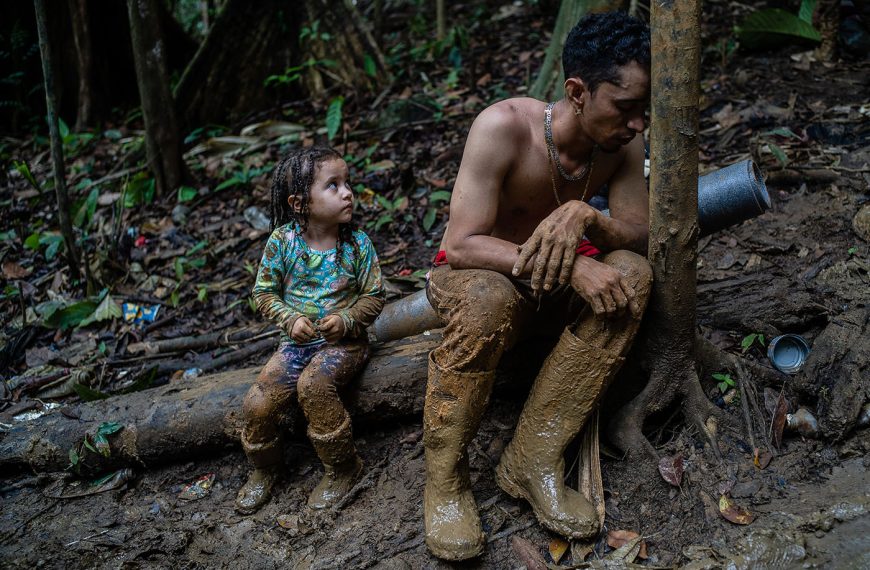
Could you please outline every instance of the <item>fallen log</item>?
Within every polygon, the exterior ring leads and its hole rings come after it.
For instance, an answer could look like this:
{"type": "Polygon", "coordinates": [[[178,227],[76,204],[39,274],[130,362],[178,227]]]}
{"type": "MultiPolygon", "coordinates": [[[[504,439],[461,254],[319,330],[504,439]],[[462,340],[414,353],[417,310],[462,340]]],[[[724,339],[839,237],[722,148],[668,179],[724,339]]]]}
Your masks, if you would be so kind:
{"type": "MultiPolygon", "coordinates": [[[[238,447],[242,402],[245,394],[256,377],[259,366],[200,377],[188,382],[175,382],[161,387],[99,401],[76,404],[14,427],[3,435],[0,444],[0,473],[7,474],[28,467],[35,471],[61,470],[70,465],[69,450],[78,447],[87,433],[93,435],[102,422],[118,422],[124,427],[109,438],[111,452],[108,459],[100,462],[100,469],[129,465],[146,467],[238,447]]],[[[356,425],[386,421],[421,413],[424,400],[428,353],[441,341],[437,331],[375,346],[370,362],[352,389],[348,390],[345,400],[356,425]]],[[[304,428],[288,425],[288,431],[303,433],[304,428]]]]}

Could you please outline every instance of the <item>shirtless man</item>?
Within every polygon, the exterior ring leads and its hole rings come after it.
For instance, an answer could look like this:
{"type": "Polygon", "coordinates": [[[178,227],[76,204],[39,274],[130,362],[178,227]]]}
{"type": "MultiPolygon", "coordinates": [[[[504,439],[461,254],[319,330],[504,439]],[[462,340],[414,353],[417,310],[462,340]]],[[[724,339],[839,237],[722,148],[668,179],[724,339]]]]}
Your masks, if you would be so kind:
{"type": "Polygon", "coordinates": [[[552,105],[529,98],[510,99],[490,106],[476,118],[469,133],[452,198],[450,222],[427,287],[429,299],[446,324],[442,345],[430,354],[424,421],[426,476],[424,507],[427,547],[438,557],[457,561],[481,554],[485,539],[469,482],[467,446],[476,433],[490,395],[499,358],[525,334],[551,331],[560,338],[537,376],[513,436],[495,472],[499,486],[511,495],[529,501],[540,523],[566,537],[590,537],[600,530],[595,509],[580,493],[564,486],[564,448],[580,432],[628,351],[649,295],[653,275],[645,257],[648,232],[648,196],[643,172],[644,146],[641,136],[649,94],[649,33],[646,25],[622,13],[587,15],[570,33],[563,52],[565,97],[552,105]],[[605,183],[609,190],[609,217],[586,203],[605,183]]]}

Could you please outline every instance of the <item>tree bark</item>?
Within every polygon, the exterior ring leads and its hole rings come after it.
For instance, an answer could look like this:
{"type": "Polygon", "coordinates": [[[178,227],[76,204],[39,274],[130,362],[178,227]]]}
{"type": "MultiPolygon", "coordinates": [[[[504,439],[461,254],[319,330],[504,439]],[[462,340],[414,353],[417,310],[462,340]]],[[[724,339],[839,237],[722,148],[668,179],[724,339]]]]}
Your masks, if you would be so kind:
{"type": "Polygon", "coordinates": [[[616,414],[610,425],[612,439],[626,453],[655,459],[658,454],[642,433],[643,422],[650,414],[662,411],[678,399],[686,417],[714,443],[714,453],[718,453],[708,420],[715,413],[701,388],[695,367],[694,348],[697,297],[696,282],[697,245],[699,231],[697,213],[699,72],[700,56],[700,2],[696,0],[675,0],[671,2],[653,4],[651,28],[652,59],[651,80],[652,97],[651,122],[650,231],[648,257],[653,269],[655,281],[647,315],[647,329],[656,332],[646,336],[646,352],[650,365],[650,378],[644,390],[616,414]]]}
{"type": "Polygon", "coordinates": [[[79,258],[72,227],[70,215],[71,205],[65,183],[64,161],[62,143],[59,133],[54,76],[53,72],[51,46],[48,32],[46,8],[43,0],[34,0],[40,49],[43,71],[51,149],[59,223],[66,247],[66,256],[71,278],[75,281],[80,280],[79,263],[79,258]]]}
{"type": "Polygon", "coordinates": [[[562,0],[560,6],[552,36],[546,52],[544,61],[534,83],[530,88],[529,95],[534,98],[542,100],[553,100],[559,98],[559,91],[563,85],[565,79],[561,64],[561,57],[567,35],[580,18],[588,13],[608,11],[617,9],[623,4],[622,0],[562,0]]]}
{"type": "Polygon", "coordinates": [[[156,0],[128,0],[128,12],[136,73],[146,133],[146,149],[150,169],[155,179],[157,194],[162,196],[174,191],[183,181],[186,171],[181,152],[182,145],[170,89],[166,61],[166,46],[161,33],[156,0]]]}
{"type": "Polygon", "coordinates": [[[307,19],[310,27],[315,22],[319,22],[319,32],[330,31],[330,38],[326,39],[320,34],[309,35],[303,44],[304,55],[309,55],[317,61],[334,61],[335,65],[315,65],[308,69],[306,84],[308,89],[308,95],[313,98],[323,97],[329,83],[341,85],[343,89],[374,91],[387,84],[391,79],[384,56],[371,33],[369,27],[350,0],[305,0],[307,19]],[[370,75],[366,68],[366,55],[374,65],[374,74],[370,75]],[[331,31],[347,29],[346,33],[336,34],[331,31]]]}
{"type": "MultiPolygon", "coordinates": [[[[238,447],[242,400],[261,367],[253,367],[198,378],[189,382],[172,383],[161,387],[99,401],[77,404],[15,427],[4,435],[0,447],[0,471],[6,472],[27,466],[36,471],[64,469],[69,463],[68,450],[80,443],[86,432],[94,433],[102,422],[120,422],[125,428],[111,439],[112,448],[111,461],[98,461],[94,467],[111,468],[125,464],[148,466],[184,459],[211,451],[238,447]]],[[[380,423],[421,413],[423,404],[427,374],[427,356],[440,342],[440,334],[435,332],[377,346],[363,374],[346,393],[345,401],[356,424],[380,423]]],[[[288,430],[291,434],[304,435],[304,427],[291,420],[288,430]]],[[[299,415],[292,409],[287,416],[299,415]]]]}
{"type": "Polygon", "coordinates": [[[214,21],[206,39],[185,71],[175,91],[178,111],[188,129],[214,122],[224,124],[239,120],[247,114],[271,105],[278,105],[283,98],[306,95],[320,99],[329,85],[341,85],[344,91],[358,89],[376,89],[390,80],[385,59],[363,19],[353,5],[347,0],[306,0],[296,3],[279,0],[264,0],[254,3],[238,0],[228,0],[214,21]],[[335,66],[316,64],[303,69],[304,84],[293,80],[282,88],[263,86],[268,77],[285,73],[288,68],[301,65],[310,59],[335,61],[335,66]],[[318,33],[305,35],[300,44],[300,32],[304,23],[311,28],[316,20],[318,33]],[[364,61],[367,54],[375,64],[375,78],[365,72],[364,61]],[[329,33],[328,41],[321,38],[321,33],[329,33]]]}
{"type": "Polygon", "coordinates": [[[78,73],[78,97],[75,129],[79,131],[93,124],[95,119],[94,112],[100,106],[91,99],[96,94],[93,88],[94,82],[93,53],[89,17],[89,0],[67,0],[71,17],[76,56],[76,65],[78,73]]]}

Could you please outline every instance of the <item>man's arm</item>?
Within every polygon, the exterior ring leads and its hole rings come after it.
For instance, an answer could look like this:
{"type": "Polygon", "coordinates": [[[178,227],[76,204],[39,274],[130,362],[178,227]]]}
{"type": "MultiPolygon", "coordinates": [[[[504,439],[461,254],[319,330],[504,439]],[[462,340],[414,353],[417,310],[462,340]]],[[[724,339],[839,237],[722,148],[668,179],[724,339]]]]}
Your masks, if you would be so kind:
{"type": "Polygon", "coordinates": [[[622,164],[618,166],[613,177],[608,182],[609,191],[608,198],[610,217],[599,214],[586,229],[586,234],[595,246],[604,251],[624,249],[633,251],[646,257],[647,252],[649,213],[648,193],[643,171],[645,153],[642,137],[638,135],[630,144],[626,146],[622,164]]]}
{"type": "Polygon", "coordinates": [[[517,150],[517,146],[521,135],[515,122],[514,112],[507,102],[484,110],[475,120],[468,135],[450,205],[450,218],[444,241],[448,261],[454,269],[488,269],[509,275],[518,257],[516,244],[490,236],[496,222],[503,184],[517,150]]]}

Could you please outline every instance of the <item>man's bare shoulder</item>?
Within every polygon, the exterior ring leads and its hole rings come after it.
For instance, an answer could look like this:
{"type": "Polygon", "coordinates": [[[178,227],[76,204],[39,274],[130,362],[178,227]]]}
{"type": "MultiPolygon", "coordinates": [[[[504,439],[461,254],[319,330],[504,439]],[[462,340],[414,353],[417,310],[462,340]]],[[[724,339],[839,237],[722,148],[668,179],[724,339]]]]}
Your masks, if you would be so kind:
{"type": "Polygon", "coordinates": [[[503,141],[522,142],[529,136],[531,120],[536,107],[543,105],[538,101],[531,98],[513,98],[497,102],[483,110],[475,120],[472,128],[479,134],[488,137],[493,137],[503,141]]]}

